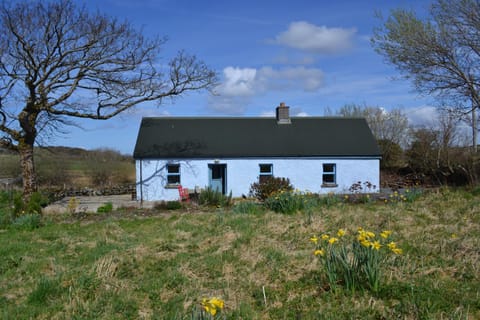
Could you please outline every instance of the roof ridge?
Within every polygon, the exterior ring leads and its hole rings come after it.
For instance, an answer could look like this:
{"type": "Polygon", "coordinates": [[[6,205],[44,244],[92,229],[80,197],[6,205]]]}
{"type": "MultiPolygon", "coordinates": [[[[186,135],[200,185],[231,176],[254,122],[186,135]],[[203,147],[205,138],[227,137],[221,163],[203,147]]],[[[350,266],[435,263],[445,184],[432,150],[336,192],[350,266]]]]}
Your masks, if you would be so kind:
{"type": "MultiPolygon", "coordinates": [[[[233,117],[227,116],[156,116],[154,117],[148,116],[146,117],[142,117],[142,121],[144,119],[165,120],[172,119],[179,120],[177,119],[188,120],[211,119],[218,119],[222,120],[229,119],[234,119],[263,120],[261,119],[270,120],[276,120],[276,116],[237,116],[233,117]]],[[[340,119],[351,120],[366,119],[363,117],[354,117],[332,116],[291,116],[290,119],[313,119],[317,120],[322,119],[340,119]]]]}

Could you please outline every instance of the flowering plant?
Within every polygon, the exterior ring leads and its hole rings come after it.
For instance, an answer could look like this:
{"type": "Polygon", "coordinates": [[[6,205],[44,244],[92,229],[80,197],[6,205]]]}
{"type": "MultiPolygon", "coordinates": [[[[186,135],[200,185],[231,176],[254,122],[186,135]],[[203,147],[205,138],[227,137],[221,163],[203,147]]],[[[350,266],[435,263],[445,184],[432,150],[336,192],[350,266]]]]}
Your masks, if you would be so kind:
{"type": "Polygon", "coordinates": [[[314,255],[319,257],[327,278],[330,288],[335,289],[340,285],[344,286],[349,290],[354,291],[357,289],[369,289],[375,292],[379,289],[382,267],[384,267],[388,260],[389,254],[399,255],[403,252],[391,238],[392,232],[389,230],[384,230],[378,236],[373,232],[359,227],[356,234],[351,234],[345,229],[339,229],[334,236],[324,232],[320,237],[313,236],[309,239],[315,246],[314,255]]]}
{"type": "Polygon", "coordinates": [[[203,297],[201,304],[203,310],[214,318],[219,314],[224,307],[224,301],[219,298],[213,297],[209,299],[203,297]]]}

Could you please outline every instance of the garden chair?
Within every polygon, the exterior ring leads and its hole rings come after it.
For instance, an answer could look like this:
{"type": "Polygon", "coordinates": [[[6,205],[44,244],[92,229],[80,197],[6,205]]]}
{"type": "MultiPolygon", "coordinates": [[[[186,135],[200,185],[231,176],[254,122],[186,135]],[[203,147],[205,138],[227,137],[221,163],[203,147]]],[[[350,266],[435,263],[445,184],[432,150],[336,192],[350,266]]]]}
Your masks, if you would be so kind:
{"type": "Polygon", "coordinates": [[[180,201],[184,201],[189,202],[189,195],[188,190],[187,188],[183,188],[182,185],[179,185],[178,188],[180,199],[180,201]]]}

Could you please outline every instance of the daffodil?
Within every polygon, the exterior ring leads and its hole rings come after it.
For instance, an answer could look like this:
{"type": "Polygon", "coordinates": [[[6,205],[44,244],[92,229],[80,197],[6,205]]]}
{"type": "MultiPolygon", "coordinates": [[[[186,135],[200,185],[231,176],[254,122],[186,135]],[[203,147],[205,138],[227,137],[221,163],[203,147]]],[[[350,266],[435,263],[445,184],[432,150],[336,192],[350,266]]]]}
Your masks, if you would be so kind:
{"type": "Polygon", "coordinates": [[[368,238],[374,238],[375,237],[375,233],[368,231],[365,233],[368,238]]]}
{"type": "Polygon", "coordinates": [[[224,305],[224,301],[221,299],[215,297],[211,299],[210,298],[210,303],[214,305],[217,309],[223,309],[224,305]]]}
{"type": "Polygon", "coordinates": [[[391,250],[395,249],[396,247],[396,243],[392,241],[391,242],[387,244],[387,247],[391,250]]]}
{"type": "Polygon", "coordinates": [[[373,244],[368,240],[362,240],[361,242],[360,240],[361,245],[365,247],[369,247],[373,244]]]}
{"type": "Polygon", "coordinates": [[[401,255],[403,252],[404,251],[400,248],[394,248],[396,249],[392,249],[392,252],[398,255],[401,255]]]}
{"type": "Polygon", "coordinates": [[[344,236],[346,234],[346,230],[344,229],[339,229],[337,233],[337,236],[340,237],[344,236]]]}
{"type": "Polygon", "coordinates": [[[316,256],[318,255],[323,256],[325,255],[325,251],[323,249],[319,249],[314,251],[314,255],[316,256]]]}
{"type": "Polygon", "coordinates": [[[204,298],[203,298],[201,303],[203,308],[206,312],[212,314],[210,315],[215,316],[219,310],[222,310],[224,306],[224,302],[222,299],[216,298],[215,297],[210,299],[204,298]]]}
{"type": "Polygon", "coordinates": [[[380,235],[381,237],[385,239],[389,237],[392,233],[393,232],[389,230],[385,230],[381,232],[380,235]]]}
{"type": "Polygon", "coordinates": [[[381,247],[381,245],[379,241],[374,241],[371,245],[372,248],[376,250],[379,250],[381,247]]]}
{"type": "Polygon", "coordinates": [[[323,234],[321,237],[322,240],[328,240],[330,238],[328,234],[323,234]]]}
{"type": "Polygon", "coordinates": [[[310,238],[310,241],[314,243],[315,244],[319,243],[318,242],[318,238],[315,236],[314,236],[310,238]]]}
{"type": "Polygon", "coordinates": [[[329,244],[333,244],[337,242],[338,240],[338,238],[334,237],[332,237],[328,240],[329,244]]]}
{"type": "Polygon", "coordinates": [[[367,239],[364,234],[360,234],[357,236],[357,240],[360,242],[367,240],[367,239]]]}

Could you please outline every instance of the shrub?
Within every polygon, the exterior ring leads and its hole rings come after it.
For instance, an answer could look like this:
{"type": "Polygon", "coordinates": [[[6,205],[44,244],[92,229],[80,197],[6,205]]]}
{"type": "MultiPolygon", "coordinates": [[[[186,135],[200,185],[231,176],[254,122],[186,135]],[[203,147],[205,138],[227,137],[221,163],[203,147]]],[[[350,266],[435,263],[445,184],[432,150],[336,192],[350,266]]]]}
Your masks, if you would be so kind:
{"type": "Polygon", "coordinates": [[[14,215],[17,216],[25,214],[42,214],[42,208],[48,205],[48,198],[44,196],[38,192],[34,192],[27,203],[24,203],[21,193],[16,193],[13,198],[14,211],[14,215]]]}
{"type": "Polygon", "coordinates": [[[36,213],[32,213],[34,214],[24,214],[20,216],[13,221],[12,226],[13,228],[22,230],[26,230],[30,231],[40,227],[41,225],[41,215],[36,213]]]}
{"type": "Polygon", "coordinates": [[[304,195],[300,193],[288,192],[280,192],[266,199],[264,203],[267,208],[275,212],[287,214],[292,214],[304,209],[306,204],[306,199],[304,195]]]}
{"type": "Polygon", "coordinates": [[[232,193],[231,193],[227,196],[223,194],[219,191],[215,189],[214,191],[213,189],[209,187],[204,189],[199,195],[198,201],[200,205],[204,205],[222,207],[228,207],[232,205],[232,193]]]}
{"type": "Polygon", "coordinates": [[[103,205],[97,208],[97,213],[108,213],[113,211],[113,204],[110,202],[108,202],[103,205]]]}
{"type": "Polygon", "coordinates": [[[265,179],[260,182],[256,182],[250,185],[250,194],[254,197],[262,201],[263,201],[272,196],[283,191],[285,192],[292,191],[293,187],[290,182],[289,178],[275,177],[270,177],[265,179]]]}
{"type": "Polygon", "coordinates": [[[74,214],[79,206],[79,202],[76,197],[71,197],[68,202],[67,206],[67,210],[70,214],[74,214]]]}

